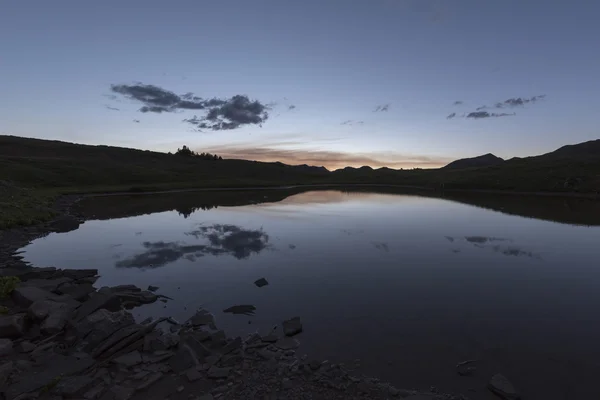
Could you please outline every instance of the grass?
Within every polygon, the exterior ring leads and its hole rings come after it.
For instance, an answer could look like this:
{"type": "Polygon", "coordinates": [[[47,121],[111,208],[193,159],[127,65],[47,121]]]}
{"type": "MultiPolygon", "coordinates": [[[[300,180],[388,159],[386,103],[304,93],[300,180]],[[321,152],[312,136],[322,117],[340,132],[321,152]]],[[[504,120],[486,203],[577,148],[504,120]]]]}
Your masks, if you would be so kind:
{"type": "Polygon", "coordinates": [[[0,135],[0,230],[50,220],[54,215],[52,204],[60,194],[116,192],[143,192],[195,188],[234,188],[311,184],[388,184],[438,188],[443,184],[445,189],[490,190],[533,192],[573,192],[593,193],[600,190],[600,153],[597,148],[600,141],[571,146],[564,152],[558,151],[541,156],[510,160],[495,166],[460,169],[402,170],[359,168],[331,172],[302,167],[294,167],[279,163],[268,163],[240,160],[210,160],[132,149],[103,146],[93,146],[0,135]],[[576,189],[564,187],[564,181],[571,177],[581,178],[581,182],[576,189]]]}

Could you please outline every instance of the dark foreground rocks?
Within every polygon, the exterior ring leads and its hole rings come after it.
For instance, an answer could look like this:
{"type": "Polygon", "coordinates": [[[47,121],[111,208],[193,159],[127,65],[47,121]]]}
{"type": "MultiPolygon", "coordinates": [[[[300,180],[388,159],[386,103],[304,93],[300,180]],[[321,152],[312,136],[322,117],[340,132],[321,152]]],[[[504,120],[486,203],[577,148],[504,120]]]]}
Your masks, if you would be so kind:
{"type": "Polygon", "coordinates": [[[75,399],[98,400],[159,399],[371,399],[410,398],[416,394],[428,399],[459,399],[463,397],[401,390],[376,379],[353,375],[342,366],[298,355],[299,342],[295,336],[303,330],[300,317],[282,322],[283,329],[275,329],[264,335],[254,332],[245,337],[230,338],[217,327],[214,315],[202,308],[182,325],[168,317],[137,323],[128,309],[155,301],[161,295],[129,285],[93,289],[97,270],[83,270],[31,269],[21,275],[22,281],[12,294],[9,314],[0,317],[0,391],[6,400],[21,399],[75,399]]]}

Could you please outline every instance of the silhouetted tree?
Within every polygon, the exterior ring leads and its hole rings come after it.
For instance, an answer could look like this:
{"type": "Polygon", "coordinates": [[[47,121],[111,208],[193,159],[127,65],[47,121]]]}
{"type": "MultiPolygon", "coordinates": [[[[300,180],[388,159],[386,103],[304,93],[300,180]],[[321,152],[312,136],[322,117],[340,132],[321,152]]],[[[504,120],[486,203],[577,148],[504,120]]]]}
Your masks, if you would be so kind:
{"type": "Polygon", "coordinates": [[[222,160],[222,157],[219,156],[215,154],[211,154],[206,152],[198,153],[195,152],[191,150],[185,145],[182,148],[177,150],[176,155],[186,156],[191,157],[191,156],[206,160],[222,160]]]}

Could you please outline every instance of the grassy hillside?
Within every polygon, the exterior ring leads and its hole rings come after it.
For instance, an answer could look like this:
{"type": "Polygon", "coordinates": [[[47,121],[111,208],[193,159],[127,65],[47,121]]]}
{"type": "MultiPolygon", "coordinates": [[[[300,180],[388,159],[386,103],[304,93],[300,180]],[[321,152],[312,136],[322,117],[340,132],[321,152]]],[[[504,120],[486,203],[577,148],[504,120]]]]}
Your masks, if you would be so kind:
{"type": "Polygon", "coordinates": [[[93,146],[0,135],[0,206],[0,228],[44,220],[52,215],[48,207],[56,195],[66,193],[129,191],[143,191],[207,187],[240,187],[338,183],[370,183],[418,186],[439,189],[443,183],[445,190],[462,189],[506,190],[535,192],[579,192],[588,193],[600,190],[600,140],[567,146],[542,156],[510,159],[498,165],[457,169],[404,170],[361,168],[347,168],[332,172],[319,168],[239,160],[211,160],[132,149],[104,146],[93,146]]]}

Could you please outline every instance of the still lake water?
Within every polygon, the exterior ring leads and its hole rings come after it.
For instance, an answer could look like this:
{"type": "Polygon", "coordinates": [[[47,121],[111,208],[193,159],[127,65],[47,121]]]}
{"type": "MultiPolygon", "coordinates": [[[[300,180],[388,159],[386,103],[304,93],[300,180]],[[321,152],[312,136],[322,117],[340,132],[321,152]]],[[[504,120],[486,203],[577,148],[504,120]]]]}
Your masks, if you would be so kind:
{"type": "Polygon", "coordinates": [[[146,196],[115,196],[87,199],[81,203],[82,210],[98,219],[86,221],[77,231],[49,235],[24,248],[25,259],[34,265],[68,268],[97,268],[102,276],[95,286],[128,284],[160,286],[159,293],[175,298],[166,304],[160,302],[132,310],[137,317],[170,316],[184,322],[200,305],[215,314],[218,325],[232,335],[258,330],[265,332],[285,319],[300,315],[304,326],[301,351],[313,357],[352,365],[360,358],[359,372],[376,375],[403,388],[427,389],[434,384],[439,390],[463,393],[474,399],[493,399],[484,386],[494,373],[502,372],[530,399],[565,399],[600,398],[596,382],[600,372],[600,226],[599,202],[590,201],[500,196],[480,196],[452,200],[369,190],[355,191],[290,189],[249,192],[201,192],[146,196]],[[479,359],[474,377],[458,377],[454,365],[466,359],[479,359]],[[255,315],[233,315],[221,311],[234,305],[254,305],[255,315]],[[258,289],[252,282],[264,276],[270,285],[258,289]]]}

